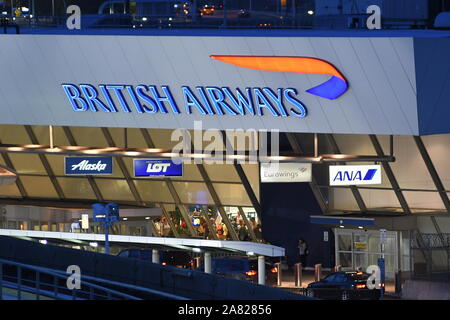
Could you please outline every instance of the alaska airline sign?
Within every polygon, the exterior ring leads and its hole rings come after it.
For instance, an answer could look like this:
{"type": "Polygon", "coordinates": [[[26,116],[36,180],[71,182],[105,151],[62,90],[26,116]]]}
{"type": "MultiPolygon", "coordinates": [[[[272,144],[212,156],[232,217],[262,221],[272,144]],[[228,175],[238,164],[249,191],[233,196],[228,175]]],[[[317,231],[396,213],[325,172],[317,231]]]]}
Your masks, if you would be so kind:
{"type": "Polygon", "coordinates": [[[354,185],[375,184],[381,184],[381,165],[360,165],[358,166],[346,165],[344,166],[330,166],[329,168],[330,186],[354,185]]]}
{"type": "MultiPolygon", "coordinates": [[[[179,101],[176,101],[169,86],[100,84],[101,85],[83,84],[62,84],[63,89],[74,111],[79,112],[101,112],[114,113],[118,112],[147,114],[168,113],[179,114],[183,113],[192,114],[194,109],[202,115],[244,115],[263,116],[265,112],[275,117],[296,117],[303,118],[308,114],[305,106],[298,98],[298,91],[294,88],[279,88],[275,90],[266,87],[262,88],[257,87],[232,90],[228,87],[198,86],[195,89],[185,85],[180,88],[183,98],[182,108],[179,101]],[[126,100],[133,102],[131,106],[126,100]]],[[[323,60],[307,57],[236,56],[211,56],[211,58],[229,64],[245,68],[267,71],[331,75],[330,79],[322,84],[305,91],[311,94],[326,99],[333,100],[338,98],[348,90],[348,82],[344,77],[333,65],[323,60]]]]}
{"type": "Polygon", "coordinates": [[[112,157],[65,157],[65,175],[109,175],[113,173],[113,162],[112,157]]]}

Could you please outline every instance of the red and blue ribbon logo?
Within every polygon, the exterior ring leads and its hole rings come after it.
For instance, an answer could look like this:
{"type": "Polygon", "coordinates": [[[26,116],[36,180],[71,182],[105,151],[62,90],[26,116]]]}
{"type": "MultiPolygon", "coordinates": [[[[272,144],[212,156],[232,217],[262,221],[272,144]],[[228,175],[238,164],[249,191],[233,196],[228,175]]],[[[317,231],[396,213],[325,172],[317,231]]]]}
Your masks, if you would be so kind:
{"type": "Polygon", "coordinates": [[[211,58],[230,64],[246,68],[266,71],[299,73],[332,75],[330,79],[323,83],[306,91],[309,93],[326,99],[333,100],[338,98],[346,92],[349,86],[345,77],[340,73],[338,69],[328,62],[320,59],[309,57],[260,56],[236,56],[212,55],[211,58]]]}

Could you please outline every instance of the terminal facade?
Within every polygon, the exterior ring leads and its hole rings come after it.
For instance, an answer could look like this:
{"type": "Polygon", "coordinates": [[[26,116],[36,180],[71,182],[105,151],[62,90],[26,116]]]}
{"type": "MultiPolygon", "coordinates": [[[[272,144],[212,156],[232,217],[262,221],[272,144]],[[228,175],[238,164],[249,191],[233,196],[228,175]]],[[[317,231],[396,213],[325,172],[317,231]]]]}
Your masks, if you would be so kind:
{"type": "Polygon", "coordinates": [[[179,32],[168,31],[121,35],[95,31],[52,34],[44,32],[0,36],[0,108],[0,178],[1,229],[103,233],[102,227],[92,221],[91,204],[116,202],[121,207],[121,219],[110,231],[117,235],[262,242],[285,248],[287,265],[299,262],[297,243],[302,237],[309,245],[308,268],[320,263],[329,268],[339,265],[344,269],[353,270],[375,264],[378,257],[385,255],[387,277],[393,278],[398,271],[418,276],[449,271],[448,238],[450,231],[450,174],[449,80],[449,31],[425,30],[334,30],[335,36],[326,36],[319,30],[267,30],[261,35],[251,30],[179,32]],[[265,182],[263,166],[268,161],[299,165],[303,174],[310,174],[303,180],[265,182]],[[338,186],[330,167],[337,166],[377,166],[380,181],[365,184],[373,177],[341,170],[338,186]],[[181,172],[161,172],[173,164],[175,151],[182,155],[181,172]],[[76,225],[86,213],[91,217],[86,229],[76,225]],[[233,139],[227,138],[226,132],[234,132],[233,139]],[[241,227],[247,230],[245,237],[241,237],[241,227]],[[81,161],[68,163],[71,158],[81,161]]]}

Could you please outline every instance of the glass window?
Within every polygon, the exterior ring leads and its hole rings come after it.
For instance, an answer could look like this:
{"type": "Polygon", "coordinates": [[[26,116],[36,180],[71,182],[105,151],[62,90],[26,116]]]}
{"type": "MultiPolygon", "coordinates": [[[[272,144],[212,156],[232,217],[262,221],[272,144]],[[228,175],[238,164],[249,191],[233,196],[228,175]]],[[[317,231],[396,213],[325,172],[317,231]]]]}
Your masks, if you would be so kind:
{"type": "Polygon", "coordinates": [[[347,280],[348,280],[346,275],[342,273],[338,273],[340,274],[336,274],[334,281],[335,282],[344,283],[342,282],[347,282],[347,280]]]}
{"type": "Polygon", "coordinates": [[[58,181],[66,197],[70,199],[96,199],[96,196],[87,178],[57,178],[58,181]]]}
{"type": "Polygon", "coordinates": [[[17,221],[7,221],[7,229],[18,229],[17,226],[17,221]]]}
{"type": "Polygon", "coordinates": [[[244,187],[240,184],[223,184],[213,183],[214,187],[218,195],[220,200],[223,205],[249,206],[251,206],[251,203],[246,192],[244,187]]]}
{"type": "Polygon", "coordinates": [[[366,235],[354,234],[354,244],[353,242],[354,247],[354,251],[358,252],[362,252],[367,251],[367,237],[366,235]]]}
{"type": "MultiPolygon", "coordinates": [[[[411,208],[425,208],[430,209],[445,210],[444,204],[438,192],[430,192],[404,191],[403,194],[407,202],[411,208]]],[[[435,186],[428,186],[427,189],[435,189],[435,186]]],[[[415,188],[419,188],[417,185],[415,188]]]]}
{"type": "Polygon", "coordinates": [[[207,189],[206,184],[202,183],[192,182],[174,182],[173,183],[180,198],[183,203],[190,204],[214,204],[214,203],[207,189]]]}
{"type": "Polygon", "coordinates": [[[154,181],[148,180],[141,179],[137,180],[134,180],[135,184],[139,191],[144,202],[174,202],[170,192],[165,182],[161,181],[154,181]]]}
{"type": "Polygon", "coordinates": [[[359,189],[364,201],[365,201],[367,208],[376,209],[384,208],[382,210],[394,211],[395,208],[401,208],[400,204],[393,190],[373,190],[359,189]]]}
{"type": "Polygon", "coordinates": [[[448,169],[448,162],[449,154],[448,147],[450,144],[450,137],[449,133],[444,135],[439,135],[423,136],[422,139],[425,145],[435,167],[443,183],[446,190],[450,190],[450,172],[448,169]]]}
{"type": "Polygon", "coordinates": [[[343,268],[352,268],[352,254],[350,253],[341,253],[343,252],[339,253],[339,263],[342,267],[343,268]]]}
{"type": "Polygon", "coordinates": [[[31,144],[31,141],[28,136],[24,126],[18,125],[1,125],[0,128],[0,141],[4,144],[31,144]]]}
{"type": "Polygon", "coordinates": [[[48,161],[55,175],[57,175],[64,176],[65,174],[65,169],[64,171],[65,163],[65,156],[63,155],[46,155],[48,161]]]}
{"type": "Polygon", "coordinates": [[[30,226],[31,228],[30,229],[35,231],[39,231],[40,229],[40,225],[39,221],[37,221],[33,220],[32,222],[31,220],[30,226]]]}
{"type": "Polygon", "coordinates": [[[76,141],[77,145],[81,146],[100,147],[107,147],[109,146],[101,129],[102,128],[88,127],[70,127],[71,131],[76,141]]]}
{"type": "Polygon", "coordinates": [[[351,191],[349,188],[333,188],[331,192],[333,193],[330,197],[331,200],[330,205],[332,209],[337,210],[359,210],[359,208],[351,191]]]}
{"type": "Polygon", "coordinates": [[[205,168],[209,176],[209,177],[212,181],[231,182],[235,182],[240,183],[241,181],[238,175],[234,166],[235,165],[229,164],[213,164],[209,165],[205,165],[205,168]]]}
{"type": "Polygon", "coordinates": [[[246,175],[247,179],[248,179],[253,190],[258,200],[260,197],[260,189],[259,191],[260,183],[260,177],[259,164],[242,164],[242,167],[246,175]]]}
{"type": "Polygon", "coordinates": [[[118,200],[131,201],[136,201],[130,189],[126,180],[101,179],[95,179],[96,183],[100,189],[105,200],[118,201],[118,200]]]}
{"type": "Polygon", "coordinates": [[[369,254],[368,257],[368,261],[369,265],[377,265],[378,263],[378,258],[382,257],[381,256],[381,254],[369,254]]]}
{"type": "Polygon", "coordinates": [[[354,256],[354,268],[357,270],[361,269],[361,270],[365,271],[367,267],[368,266],[366,261],[367,259],[367,255],[364,253],[355,253],[354,256]]]}
{"type": "Polygon", "coordinates": [[[11,184],[13,185],[4,185],[0,186],[0,197],[21,197],[21,195],[19,189],[18,189],[16,184],[11,184]]]}
{"type": "Polygon", "coordinates": [[[36,154],[28,154],[10,153],[9,156],[14,166],[14,168],[18,173],[27,174],[37,174],[48,175],[38,155],[36,154]]]}
{"type": "Polygon", "coordinates": [[[154,143],[156,148],[167,149],[171,150],[176,145],[180,142],[177,140],[171,141],[171,137],[173,130],[165,129],[148,129],[148,131],[154,143]]]}
{"type": "Polygon", "coordinates": [[[53,198],[59,198],[55,190],[51,181],[48,177],[33,177],[21,176],[21,180],[27,192],[29,197],[53,198]]]}
{"type": "Polygon", "coordinates": [[[352,238],[351,234],[338,234],[338,250],[343,251],[351,251],[352,249],[352,238]]]}
{"type": "Polygon", "coordinates": [[[371,252],[380,252],[380,239],[378,234],[372,234],[369,236],[368,245],[368,250],[371,252]]]}
{"type": "Polygon", "coordinates": [[[330,282],[334,282],[336,278],[336,274],[333,274],[329,275],[323,279],[323,281],[330,282]]]}

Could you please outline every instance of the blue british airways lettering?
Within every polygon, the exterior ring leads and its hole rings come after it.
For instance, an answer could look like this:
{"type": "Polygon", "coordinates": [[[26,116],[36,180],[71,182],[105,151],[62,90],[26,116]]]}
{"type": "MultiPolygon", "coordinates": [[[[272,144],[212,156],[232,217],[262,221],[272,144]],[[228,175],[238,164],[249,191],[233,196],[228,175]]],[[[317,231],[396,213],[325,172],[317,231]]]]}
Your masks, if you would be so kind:
{"type": "Polygon", "coordinates": [[[307,110],[303,103],[297,99],[297,90],[293,88],[279,88],[275,90],[268,88],[247,88],[243,91],[238,88],[233,91],[227,87],[215,87],[211,86],[191,88],[183,85],[180,90],[183,97],[182,103],[184,108],[180,108],[172,92],[168,86],[154,86],[140,85],[136,86],[128,85],[118,85],[104,84],[96,86],[89,84],[62,84],[63,89],[74,112],[98,112],[115,113],[120,112],[145,114],[168,113],[179,114],[184,113],[188,114],[213,115],[231,115],[235,116],[244,115],[260,116],[269,115],[276,117],[293,117],[304,118],[307,114],[307,110]]]}
{"type": "Polygon", "coordinates": [[[136,177],[161,176],[182,176],[183,172],[183,165],[175,163],[171,160],[167,159],[134,159],[134,172],[136,177]]]}

